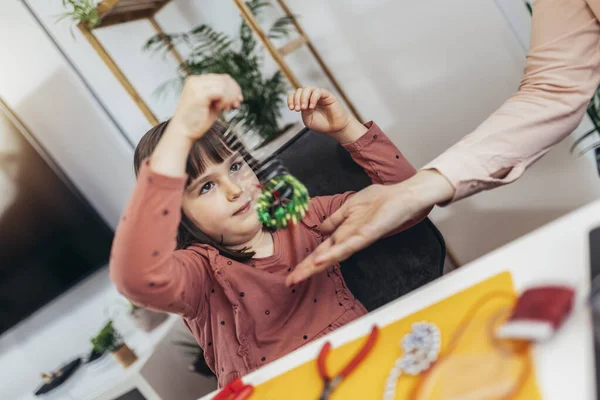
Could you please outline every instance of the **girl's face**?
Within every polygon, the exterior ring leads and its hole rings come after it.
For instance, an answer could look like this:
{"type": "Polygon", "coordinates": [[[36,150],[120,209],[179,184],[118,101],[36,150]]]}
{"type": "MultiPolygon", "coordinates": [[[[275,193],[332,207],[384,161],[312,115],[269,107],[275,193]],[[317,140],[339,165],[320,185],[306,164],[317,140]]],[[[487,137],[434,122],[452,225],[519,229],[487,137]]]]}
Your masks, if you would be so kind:
{"type": "Polygon", "coordinates": [[[183,210],[186,216],[202,231],[218,243],[227,246],[236,246],[244,244],[253,239],[262,228],[255,209],[255,201],[257,197],[259,181],[252,169],[248,166],[239,153],[235,152],[221,163],[212,163],[208,161],[203,173],[189,184],[184,194],[183,205],[183,210]]]}

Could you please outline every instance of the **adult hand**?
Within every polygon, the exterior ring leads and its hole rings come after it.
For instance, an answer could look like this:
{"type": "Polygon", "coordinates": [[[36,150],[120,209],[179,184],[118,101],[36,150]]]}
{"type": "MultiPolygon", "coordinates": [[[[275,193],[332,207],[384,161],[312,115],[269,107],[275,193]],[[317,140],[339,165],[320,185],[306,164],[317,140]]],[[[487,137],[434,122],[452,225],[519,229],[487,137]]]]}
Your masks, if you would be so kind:
{"type": "Polygon", "coordinates": [[[346,259],[356,252],[368,246],[380,238],[392,232],[410,219],[415,218],[434,205],[452,199],[454,192],[454,188],[447,179],[437,172],[432,170],[419,171],[415,176],[399,184],[386,186],[378,185],[372,185],[350,197],[343,206],[328,218],[319,228],[324,235],[332,234],[315,251],[299,264],[288,277],[285,283],[289,286],[298,283],[336,263],[346,259]]]}

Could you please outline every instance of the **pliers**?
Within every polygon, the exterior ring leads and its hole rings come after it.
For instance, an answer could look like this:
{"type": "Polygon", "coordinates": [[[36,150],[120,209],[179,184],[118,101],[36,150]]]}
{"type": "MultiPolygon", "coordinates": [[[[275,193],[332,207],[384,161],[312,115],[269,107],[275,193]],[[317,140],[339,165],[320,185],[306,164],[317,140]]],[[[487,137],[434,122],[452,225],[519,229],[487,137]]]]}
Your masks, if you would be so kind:
{"type": "Polygon", "coordinates": [[[353,370],[362,362],[373,348],[378,336],[379,330],[377,326],[374,325],[367,340],[363,346],[347,365],[343,368],[341,372],[331,379],[328,374],[326,368],[326,359],[328,354],[331,349],[331,343],[328,342],[322,347],[318,356],[317,363],[319,374],[324,383],[323,389],[319,398],[319,400],[327,400],[343,380],[348,377],[353,370]]]}

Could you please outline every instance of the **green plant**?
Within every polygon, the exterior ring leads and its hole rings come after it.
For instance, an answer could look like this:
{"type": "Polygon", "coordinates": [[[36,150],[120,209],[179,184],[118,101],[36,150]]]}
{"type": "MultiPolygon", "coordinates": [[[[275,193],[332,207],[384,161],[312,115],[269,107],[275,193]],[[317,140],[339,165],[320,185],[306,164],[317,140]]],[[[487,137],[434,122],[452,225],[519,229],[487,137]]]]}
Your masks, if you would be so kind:
{"type": "MultiPolygon", "coordinates": [[[[575,141],[572,145],[570,149],[572,154],[581,142],[594,135],[598,135],[600,131],[600,86],[594,94],[589,104],[588,103],[587,113],[592,122],[594,127],[585,133],[575,141]]],[[[596,150],[596,157],[598,160],[598,150],[600,147],[600,142],[597,141],[587,146],[578,152],[579,157],[580,156],[592,150],[596,150]]]]}
{"type": "Polygon", "coordinates": [[[110,351],[111,352],[117,350],[123,343],[122,337],[116,330],[113,325],[113,321],[111,320],[106,323],[106,324],[95,337],[92,338],[91,341],[93,348],[96,352],[102,353],[106,351],[110,351]]]}
{"type": "Polygon", "coordinates": [[[70,19],[74,25],[81,22],[86,23],[91,29],[100,23],[100,16],[97,7],[103,1],[91,0],[62,0],[62,4],[66,11],[58,16],[57,22],[66,19],[70,19]]]}
{"type": "MultiPolygon", "coordinates": [[[[258,134],[266,141],[276,137],[280,131],[278,125],[288,86],[282,74],[278,71],[267,77],[263,76],[262,70],[264,54],[253,35],[252,29],[242,20],[237,40],[204,24],[186,33],[168,34],[158,34],[149,39],[144,48],[146,50],[165,53],[177,45],[187,45],[190,50],[189,55],[179,70],[180,77],[175,82],[180,88],[186,76],[209,73],[229,74],[237,81],[243,92],[244,102],[239,112],[232,117],[231,124],[244,120],[246,126],[258,134]]],[[[271,40],[288,36],[295,17],[284,16],[275,21],[267,33],[271,40]]],[[[258,18],[263,10],[271,5],[267,0],[250,0],[246,3],[254,15],[258,18]]],[[[175,83],[170,81],[160,86],[157,90],[160,95],[175,83]]]]}

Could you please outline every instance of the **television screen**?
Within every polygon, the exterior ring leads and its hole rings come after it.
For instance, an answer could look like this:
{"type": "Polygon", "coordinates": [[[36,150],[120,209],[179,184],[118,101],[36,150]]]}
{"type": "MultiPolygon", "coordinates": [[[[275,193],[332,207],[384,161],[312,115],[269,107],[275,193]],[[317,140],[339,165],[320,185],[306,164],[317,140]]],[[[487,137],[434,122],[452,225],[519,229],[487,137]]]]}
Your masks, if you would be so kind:
{"type": "Polygon", "coordinates": [[[0,334],[30,315],[36,310],[99,268],[107,266],[113,232],[71,183],[35,139],[10,110],[0,100],[0,334]]]}

